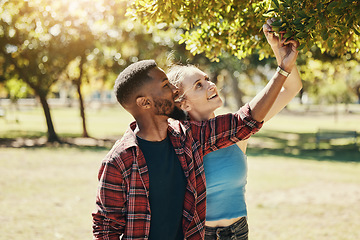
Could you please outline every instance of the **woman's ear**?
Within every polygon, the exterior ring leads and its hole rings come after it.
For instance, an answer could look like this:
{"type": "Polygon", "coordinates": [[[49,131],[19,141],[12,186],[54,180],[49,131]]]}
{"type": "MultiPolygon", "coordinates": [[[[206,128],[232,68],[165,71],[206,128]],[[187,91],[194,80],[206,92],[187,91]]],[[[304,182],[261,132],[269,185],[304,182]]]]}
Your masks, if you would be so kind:
{"type": "Polygon", "coordinates": [[[149,109],[151,107],[151,103],[150,99],[149,99],[146,97],[139,97],[136,99],[136,103],[138,107],[145,110],[145,109],[149,109]]]}

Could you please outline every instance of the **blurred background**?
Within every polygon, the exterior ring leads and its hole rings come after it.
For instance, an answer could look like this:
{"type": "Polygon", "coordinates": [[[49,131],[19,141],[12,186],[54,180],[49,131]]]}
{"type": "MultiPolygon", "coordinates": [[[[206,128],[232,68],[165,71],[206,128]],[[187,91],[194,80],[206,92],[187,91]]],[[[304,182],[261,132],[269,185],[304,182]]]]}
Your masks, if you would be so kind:
{"type": "MultiPolygon", "coordinates": [[[[235,47],[236,53],[222,48],[222,44],[229,43],[208,33],[204,38],[184,14],[183,20],[175,15],[176,10],[183,9],[182,1],[164,2],[164,6],[173,7],[174,12],[168,11],[160,22],[146,23],[140,15],[153,6],[146,1],[134,1],[137,5],[130,5],[131,1],[103,0],[64,0],[60,1],[42,0],[0,0],[0,204],[2,213],[0,217],[1,239],[92,239],[91,212],[94,208],[97,183],[97,173],[102,159],[115,141],[120,138],[133,118],[117,103],[112,88],[118,74],[128,65],[139,60],[154,59],[165,72],[171,63],[192,63],[204,70],[217,85],[225,106],[219,110],[218,114],[235,111],[261,90],[275,72],[276,62],[269,52],[261,33],[262,19],[250,18],[246,20],[256,28],[255,32],[244,27],[237,31],[255,42],[245,55],[235,47]],[[196,45],[191,38],[203,39],[203,45],[196,45]]],[[[358,38],[354,35],[355,46],[344,42],[342,46],[349,46],[348,50],[337,55],[337,35],[333,38],[334,48],[327,40],[325,44],[313,44],[300,52],[297,63],[303,82],[303,89],[284,110],[266,124],[260,132],[250,139],[248,152],[249,174],[247,194],[249,209],[250,239],[360,239],[360,155],[359,151],[360,111],[360,74],[358,38]]],[[[207,7],[219,1],[209,1],[202,12],[217,16],[217,6],[207,7]]],[[[158,19],[154,9],[152,15],[144,15],[149,19],[158,19]]],[[[352,20],[356,31],[359,27],[357,20],[352,20]]],[[[302,23],[305,27],[313,23],[309,20],[302,23]]],[[[322,25],[313,24],[314,31],[322,25]]],[[[233,8],[225,10],[231,15],[233,8]]],[[[221,24],[227,19],[222,17],[221,24]]]]}

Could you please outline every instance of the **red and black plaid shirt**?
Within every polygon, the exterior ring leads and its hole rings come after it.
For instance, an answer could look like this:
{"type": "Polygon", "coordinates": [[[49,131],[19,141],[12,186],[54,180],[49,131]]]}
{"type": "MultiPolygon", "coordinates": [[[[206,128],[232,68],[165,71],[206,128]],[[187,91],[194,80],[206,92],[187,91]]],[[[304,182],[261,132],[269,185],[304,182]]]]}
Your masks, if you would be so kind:
{"type": "MultiPolygon", "coordinates": [[[[147,239],[149,234],[151,217],[149,199],[149,174],[144,156],[137,144],[134,131],[137,122],[133,122],[122,138],[116,142],[103,161],[99,173],[99,185],[96,202],[97,208],[93,214],[93,227],[94,239],[120,239],[121,234],[123,239],[147,239]]],[[[204,230],[206,203],[205,176],[203,166],[203,156],[210,152],[233,144],[242,139],[246,139],[259,130],[262,124],[252,119],[249,106],[246,105],[234,114],[222,115],[207,121],[189,121],[181,122],[173,120],[169,120],[168,130],[169,136],[187,179],[187,185],[183,208],[183,217],[182,222],[185,239],[204,239],[204,230]]]]}

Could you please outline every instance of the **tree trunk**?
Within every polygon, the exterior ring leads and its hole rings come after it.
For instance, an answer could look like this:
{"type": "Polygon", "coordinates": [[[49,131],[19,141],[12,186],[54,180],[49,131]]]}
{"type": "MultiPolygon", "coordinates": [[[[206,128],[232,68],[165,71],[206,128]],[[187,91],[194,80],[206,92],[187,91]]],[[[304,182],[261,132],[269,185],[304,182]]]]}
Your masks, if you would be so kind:
{"type": "Polygon", "coordinates": [[[304,88],[301,88],[299,93],[300,105],[303,105],[303,98],[304,92],[304,88]]]}
{"type": "Polygon", "coordinates": [[[82,126],[83,130],[82,137],[89,137],[88,132],[87,134],[86,121],[85,110],[84,103],[81,91],[81,81],[79,81],[77,85],[77,90],[79,97],[80,113],[82,120],[82,126]]]}
{"type": "Polygon", "coordinates": [[[360,84],[356,86],[355,89],[358,100],[359,105],[360,103],[360,84]]]}
{"type": "Polygon", "coordinates": [[[52,120],[49,106],[45,95],[41,94],[38,94],[40,101],[41,104],[45,115],[47,127],[48,129],[48,142],[61,142],[56,133],[54,127],[52,120]]]}
{"type": "Polygon", "coordinates": [[[81,59],[79,66],[80,73],[78,79],[75,81],[77,86],[77,91],[79,98],[80,111],[80,115],[82,119],[82,126],[83,130],[82,137],[89,137],[87,130],[86,124],[86,120],[84,103],[81,90],[82,77],[83,73],[83,66],[85,59],[84,55],[81,59]]]}
{"type": "Polygon", "coordinates": [[[242,100],[243,94],[243,92],[239,89],[238,84],[238,80],[235,78],[231,76],[230,79],[231,77],[231,82],[232,86],[233,94],[235,98],[237,106],[237,110],[238,109],[245,104],[244,103],[242,100]]]}

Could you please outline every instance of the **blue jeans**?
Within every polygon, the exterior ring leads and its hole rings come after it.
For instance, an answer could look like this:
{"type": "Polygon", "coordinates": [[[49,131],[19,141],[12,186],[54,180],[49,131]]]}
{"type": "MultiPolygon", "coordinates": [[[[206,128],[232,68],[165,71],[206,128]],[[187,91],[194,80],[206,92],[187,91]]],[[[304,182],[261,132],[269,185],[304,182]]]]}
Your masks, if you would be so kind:
{"type": "Polygon", "coordinates": [[[236,222],[226,227],[211,227],[205,226],[205,240],[247,240],[248,238],[248,233],[249,231],[246,217],[243,217],[236,222]]]}

